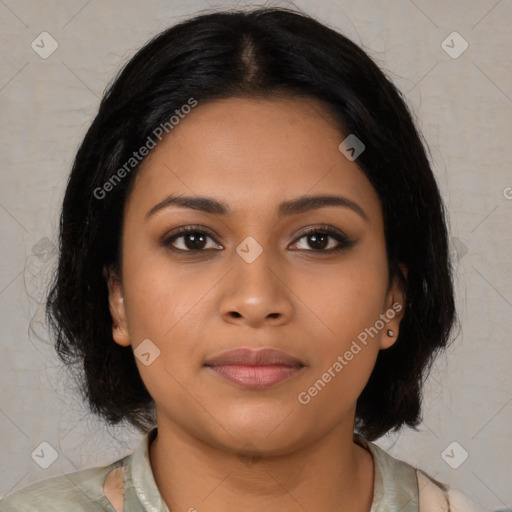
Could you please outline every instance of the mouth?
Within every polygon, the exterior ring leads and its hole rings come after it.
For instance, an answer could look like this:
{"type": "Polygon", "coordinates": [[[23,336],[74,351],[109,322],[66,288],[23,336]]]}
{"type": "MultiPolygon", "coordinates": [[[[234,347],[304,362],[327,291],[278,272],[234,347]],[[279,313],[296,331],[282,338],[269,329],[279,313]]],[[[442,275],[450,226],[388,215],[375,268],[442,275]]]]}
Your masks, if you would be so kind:
{"type": "Polygon", "coordinates": [[[245,348],[240,348],[221,353],[207,360],[204,366],[226,380],[243,387],[251,389],[261,389],[276,385],[297,375],[305,366],[300,360],[284,352],[271,348],[256,350],[245,348]]]}

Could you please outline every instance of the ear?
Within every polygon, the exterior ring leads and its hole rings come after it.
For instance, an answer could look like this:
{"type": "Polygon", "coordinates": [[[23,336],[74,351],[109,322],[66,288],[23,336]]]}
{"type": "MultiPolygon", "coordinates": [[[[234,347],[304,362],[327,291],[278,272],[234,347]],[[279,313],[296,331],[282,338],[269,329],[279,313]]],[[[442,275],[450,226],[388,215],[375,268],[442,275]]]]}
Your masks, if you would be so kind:
{"type": "MultiPolygon", "coordinates": [[[[386,349],[392,346],[396,341],[398,337],[400,324],[405,312],[405,305],[406,299],[403,280],[399,276],[395,276],[389,287],[386,297],[385,304],[385,310],[384,314],[388,320],[385,324],[380,340],[379,349],[386,349]]],[[[403,263],[398,265],[405,281],[407,280],[408,269],[403,263]]]]}
{"type": "Polygon", "coordinates": [[[112,324],[112,335],[115,342],[122,346],[130,346],[130,341],[127,326],[123,290],[121,281],[116,271],[111,267],[104,267],[104,276],[106,280],[109,294],[108,296],[109,308],[113,323],[112,324]]]}

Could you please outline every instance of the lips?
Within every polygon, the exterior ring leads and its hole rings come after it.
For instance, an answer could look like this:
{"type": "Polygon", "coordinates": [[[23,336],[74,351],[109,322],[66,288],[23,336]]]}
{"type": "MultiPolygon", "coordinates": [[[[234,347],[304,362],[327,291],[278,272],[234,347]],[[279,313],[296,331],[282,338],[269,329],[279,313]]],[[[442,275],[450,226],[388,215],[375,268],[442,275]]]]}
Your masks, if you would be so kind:
{"type": "Polygon", "coordinates": [[[205,365],[209,366],[220,365],[242,365],[253,366],[276,365],[299,366],[303,366],[302,362],[296,358],[282,351],[271,348],[265,348],[257,350],[246,348],[240,348],[223,352],[207,360],[205,365]]]}
{"type": "Polygon", "coordinates": [[[259,389],[275,385],[298,374],[304,366],[300,360],[282,351],[271,348],[265,348],[257,350],[246,348],[239,348],[234,350],[225,351],[208,359],[203,365],[218,375],[234,383],[247,388],[259,389]]]}

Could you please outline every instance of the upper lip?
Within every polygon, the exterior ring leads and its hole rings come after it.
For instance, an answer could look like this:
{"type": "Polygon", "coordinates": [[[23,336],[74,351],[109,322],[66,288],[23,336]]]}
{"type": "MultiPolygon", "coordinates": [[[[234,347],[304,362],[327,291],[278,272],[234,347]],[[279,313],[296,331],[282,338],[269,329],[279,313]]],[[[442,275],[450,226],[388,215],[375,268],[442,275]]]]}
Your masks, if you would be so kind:
{"type": "Polygon", "coordinates": [[[262,348],[257,350],[249,348],[238,348],[222,352],[206,360],[205,366],[226,365],[244,365],[253,366],[276,365],[299,366],[304,366],[300,360],[283,351],[273,348],[262,348]]]}

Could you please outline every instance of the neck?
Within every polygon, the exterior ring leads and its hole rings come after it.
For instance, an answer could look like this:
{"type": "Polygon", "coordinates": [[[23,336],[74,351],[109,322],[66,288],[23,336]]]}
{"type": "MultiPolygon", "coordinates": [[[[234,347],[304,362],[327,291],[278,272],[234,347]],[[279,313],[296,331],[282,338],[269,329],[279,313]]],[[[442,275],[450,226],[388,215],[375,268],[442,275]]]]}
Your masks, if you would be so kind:
{"type": "Polygon", "coordinates": [[[340,424],[322,437],[306,445],[280,454],[259,452],[249,445],[235,453],[227,448],[207,443],[187,433],[171,422],[160,420],[158,424],[158,434],[150,446],[149,453],[152,470],[159,491],[171,512],[184,510],[189,511],[227,512],[242,510],[249,512],[261,511],[270,512],[316,510],[331,512],[368,512],[371,508],[373,493],[373,462],[371,454],[353,441],[353,431],[340,424]]]}

